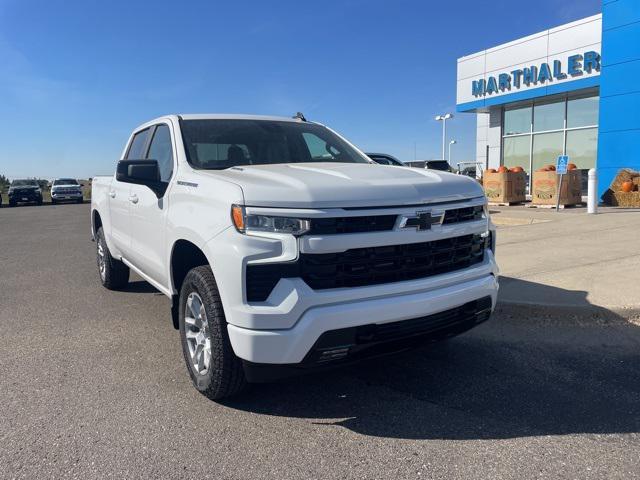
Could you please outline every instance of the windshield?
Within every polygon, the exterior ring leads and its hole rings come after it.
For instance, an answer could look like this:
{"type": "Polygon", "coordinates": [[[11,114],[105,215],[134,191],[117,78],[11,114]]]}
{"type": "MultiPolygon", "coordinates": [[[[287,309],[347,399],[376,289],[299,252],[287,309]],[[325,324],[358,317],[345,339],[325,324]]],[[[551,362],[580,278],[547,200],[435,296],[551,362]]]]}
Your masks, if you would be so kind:
{"type": "Polygon", "coordinates": [[[77,180],[69,178],[62,178],[54,181],[53,185],[76,185],[78,184],[77,180]]]}
{"type": "Polygon", "coordinates": [[[196,168],[209,169],[225,169],[233,166],[290,163],[313,162],[370,163],[368,159],[360,154],[342,139],[325,127],[313,123],[261,120],[213,120],[187,120],[181,122],[182,133],[189,163],[196,168]]]}
{"type": "Polygon", "coordinates": [[[38,186],[37,182],[34,180],[14,180],[11,185],[12,186],[38,186]]]}

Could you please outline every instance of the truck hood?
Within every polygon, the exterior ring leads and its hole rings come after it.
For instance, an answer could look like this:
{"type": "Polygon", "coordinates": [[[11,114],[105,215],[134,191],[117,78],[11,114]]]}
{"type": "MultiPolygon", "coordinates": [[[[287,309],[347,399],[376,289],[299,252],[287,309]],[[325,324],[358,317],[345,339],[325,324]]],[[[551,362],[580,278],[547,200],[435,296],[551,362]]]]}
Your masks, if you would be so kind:
{"type": "Polygon", "coordinates": [[[453,201],[483,196],[483,192],[479,184],[469,177],[430,170],[370,164],[342,163],[306,163],[302,164],[278,164],[235,167],[221,171],[199,171],[205,174],[216,175],[236,184],[242,189],[246,206],[302,208],[326,208],[394,206],[453,201]]]}

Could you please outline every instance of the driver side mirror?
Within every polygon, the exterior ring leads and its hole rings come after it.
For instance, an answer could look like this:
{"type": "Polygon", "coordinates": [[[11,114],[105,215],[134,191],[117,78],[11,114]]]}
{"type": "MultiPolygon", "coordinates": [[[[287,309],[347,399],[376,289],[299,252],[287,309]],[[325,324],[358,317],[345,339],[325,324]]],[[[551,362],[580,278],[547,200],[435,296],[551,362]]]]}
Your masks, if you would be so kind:
{"type": "Polygon", "coordinates": [[[157,160],[120,160],[117,165],[116,180],[125,183],[137,184],[146,186],[152,190],[158,198],[162,197],[167,189],[168,183],[161,181],[160,170],[157,160]]]}

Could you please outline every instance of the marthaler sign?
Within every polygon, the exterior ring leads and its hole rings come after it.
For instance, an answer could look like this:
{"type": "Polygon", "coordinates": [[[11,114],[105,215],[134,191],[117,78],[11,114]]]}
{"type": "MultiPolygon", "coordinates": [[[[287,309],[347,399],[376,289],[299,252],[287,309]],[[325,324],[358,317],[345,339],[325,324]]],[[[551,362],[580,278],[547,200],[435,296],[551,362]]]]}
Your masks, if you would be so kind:
{"type": "Polygon", "coordinates": [[[569,76],[574,77],[594,71],[600,71],[601,58],[599,53],[594,51],[588,51],[583,54],[570,55],[567,59],[566,72],[563,67],[563,63],[559,60],[554,60],[552,66],[548,63],[543,63],[538,66],[532,66],[514,70],[508,73],[501,73],[496,76],[490,76],[486,79],[472,81],[472,94],[477,97],[508,91],[513,88],[518,89],[523,85],[527,87],[552,81],[565,79],[569,76]]]}

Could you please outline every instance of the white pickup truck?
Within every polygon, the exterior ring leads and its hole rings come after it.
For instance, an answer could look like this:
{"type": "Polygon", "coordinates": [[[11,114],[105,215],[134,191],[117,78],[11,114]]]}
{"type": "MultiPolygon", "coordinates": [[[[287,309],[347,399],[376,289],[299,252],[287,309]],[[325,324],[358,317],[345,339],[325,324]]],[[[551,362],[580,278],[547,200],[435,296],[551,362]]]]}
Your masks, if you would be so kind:
{"type": "Polygon", "coordinates": [[[246,384],[332,366],[456,335],[488,319],[496,303],[499,276],[494,258],[495,236],[481,187],[471,178],[435,171],[375,164],[353,145],[327,127],[307,120],[300,114],[293,118],[228,115],[172,115],[156,119],[134,129],[113,177],[93,177],[91,225],[97,248],[97,263],[102,284],[109,289],[126,288],[131,269],[171,299],[173,325],[179,329],[185,361],[195,387],[213,400],[239,393],[246,384]]]}

